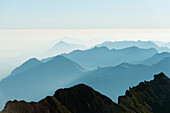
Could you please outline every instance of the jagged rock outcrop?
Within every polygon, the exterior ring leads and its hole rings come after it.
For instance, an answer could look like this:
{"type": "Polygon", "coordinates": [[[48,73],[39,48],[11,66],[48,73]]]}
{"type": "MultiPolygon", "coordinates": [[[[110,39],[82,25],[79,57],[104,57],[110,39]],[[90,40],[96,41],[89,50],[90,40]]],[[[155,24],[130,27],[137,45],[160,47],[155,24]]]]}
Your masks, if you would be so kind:
{"type": "Polygon", "coordinates": [[[138,85],[126,91],[126,95],[124,96],[120,96],[118,100],[118,104],[114,103],[112,100],[96,91],[90,87],[86,85],[82,84],[80,84],[70,88],[61,89],[57,90],[53,96],[49,96],[42,100],[38,102],[32,102],[28,103],[24,101],[9,101],[6,105],[4,109],[1,113],[169,113],[170,109],[170,96],[169,98],[170,92],[170,80],[164,73],[160,73],[160,74],[154,76],[154,80],[153,80],[149,82],[142,82],[138,85]]]}
{"type": "Polygon", "coordinates": [[[131,90],[126,91],[126,95],[124,96],[120,96],[118,100],[119,100],[118,103],[129,109],[138,113],[169,113],[170,111],[170,79],[163,73],[161,73],[157,75],[154,75],[154,80],[153,80],[149,82],[143,82],[139,83],[139,85],[135,87],[131,88],[129,89],[131,90]]]}
{"type": "Polygon", "coordinates": [[[58,100],[55,99],[57,98],[51,97],[47,96],[49,97],[47,97],[39,102],[35,103],[37,102],[32,102],[28,103],[24,101],[20,101],[14,100],[16,101],[11,101],[7,102],[6,106],[2,112],[3,113],[72,113],[70,112],[63,106],[61,104],[58,100]]]}

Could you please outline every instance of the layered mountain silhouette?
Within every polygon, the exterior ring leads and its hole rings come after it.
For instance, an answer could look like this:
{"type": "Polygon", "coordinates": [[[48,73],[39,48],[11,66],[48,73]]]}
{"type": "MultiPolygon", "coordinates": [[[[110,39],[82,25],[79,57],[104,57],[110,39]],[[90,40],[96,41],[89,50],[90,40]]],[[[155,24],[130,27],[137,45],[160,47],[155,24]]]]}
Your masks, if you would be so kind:
{"type": "Polygon", "coordinates": [[[50,94],[55,91],[57,87],[59,87],[58,88],[67,84],[72,81],[81,76],[81,75],[85,70],[78,64],[62,56],[57,56],[50,61],[46,63],[43,63],[35,59],[32,59],[28,61],[13,71],[14,76],[10,76],[4,79],[0,82],[0,88],[4,95],[6,100],[15,98],[18,99],[24,99],[29,101],[32,100],[38,100],[48,94],[50,94]],[[32,63],[35,67],[29,67],[32,63]],[[34,65],[36,64],[37,66],[34,65]]]}
{"type": "Polygon", "coordinates": [[[145,60],[141,62],[139,62],[140,64],[151,65],[155,64],[159,62],[165,58],[170,57],[170,53],[166,52],[162,52],[164,53],[158,53],[153,56],[152,57],[145,60]]]}
{"type": "Polygon", "coordinates": [[[135,64],[137,65],[127,63],[123,63],[117,66],[113,67],[109,67],[99,68],[95,70],[85,73],[82,77],[77,80],[76,80],[70,85],[73,85],[79,83],[84,83],[91,86],[95,89],[98,90],[109,97],[116,101],[117,97],[121,94],[123,94],[125,90],[129,87],[136,85],[141,81],[144,80],[148,80],[152,79],[152,77],[151,75],[162,72],[162,71],[166,73],[168,75],[170,75],[169,64],[170,66],[170,59],[169,57],[162,60],[158,63],[154,65],[150,66],[139,64],[135,64]],[[112,87],[115,86],[117,87],[112,87]]]}
{"type": "Polygon", "coordinates": [[[52,56],[63,53],[68,53],[74,50],[79,49],[85,49],[85,46],[80,45],[76,44],[69,43],[64,41],[60,41],[57,43],[45,53],[47,57],[48,54],[48,56],[52,56]]]}
{"type": "Polygon", "coordinates": [[[106,41],[100,44],[96,45],[96,47],[100,47],[104,46],[109,48],[110,49],[121,49],[129,47],[135,46],[139,48],[149,49],[150,48],[155,48],[157,51],[162,52],[170,52],[170,49],[166,47],[159,47],[158,45],[151,41],[142,41],[138,40],[140,41],[116,41],[112,42],[110,41],[106,41]]]}
{"type": "Polygon", "coordinates": [[[151,57],[158,52],[156,50],[152,48],[148,49],[141,49],[134,46],[132,47],[117,50],[113,49],[111,49],[111,50],[106,47],[97,47],[87,50],[81,51],[83,50],[76,50],[68,54],[61,54],[64,56],[78,63],[84,67],[87,68],[93,69],[99,66],[102,67],[110,66],[114,66],[124,62],[130,62],[128,63],[135,61],[139,61],[144,60],[151,57]]]}
{"type": "MultiPolygon", "coordinates": [[[[32,102],[28,103],[24,101],[9,101],[6,105],[2,113],[169,113],[170,97],[169,98],[170,90],[170,80],[167,76],[162,73],[159,74],[154,76],[154,80],[153,80],[149,82],[142,82],[138,85],[126,91],[126,95],[122,96],[119,97],[119,101],[118,104],[114,103],[112,100],[96,91],[90,87],[86,85],[82,84],[80,84],[70,88],[62,89],[57,90],[53,96],[49,96],[42,100],[38,102],[32,102]]],[[[118,86],[114,86],[112,87],[116,87],[118,86]]]]}
{"type": "Polygon", "coordinates": [[[42,64],[44,64],[42,62],[35,58],[32,58],[30,59],[24,63],[20,66],[16,68],[14,68],[16,69],[12,71],[10,75],[11,76],[22,73],[23,72],[30,69],[42,64]]]}

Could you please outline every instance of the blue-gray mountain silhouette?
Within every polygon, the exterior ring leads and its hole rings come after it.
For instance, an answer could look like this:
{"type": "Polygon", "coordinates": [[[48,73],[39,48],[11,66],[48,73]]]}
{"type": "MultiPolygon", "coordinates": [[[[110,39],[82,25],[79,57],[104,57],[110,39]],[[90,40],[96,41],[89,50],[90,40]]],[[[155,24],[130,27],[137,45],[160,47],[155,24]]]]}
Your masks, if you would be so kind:
{"type": "Polygon", "coordinates": [[[167,57],[170,57],[170,53],[166,52],[162,52],[164,53],[158,53],[153,56],[152,57],[145,60],[139,63],[142,63],[140,64],[151,65],[156,64],[160,61],[167,57]]]}
{"type": "Polygon", "coordinates": [[[61,41],[57,43],[45,53],[46,57],[48,54],[48,56],[52,56],[63,53],[67,53],[77,49],[83,49],[86,47],[81,45],[69,43],[67,42],[61,41]]]}
{"type": "Polygon", "coordinates": [[[112,42],[110,41],[106,41],[100,44],[99,44],[95,46],[100,47],[104,46],[109,48],[110,49],[121,49],[133,46],[135,46],[139,48],[149,49],[150,48],[155,48],[157,51],[162,52],[170,52],[170,49],[166,47],[160,47],[153,42],[151,41],[142,41],[138,40],[140,41],[116,41],[112,42]]]}
{"type": "Polygon", "coordinates": [[[16,69],[12,71],[10,75],[11,76],[22,73],[23,72],[30,69],[40,65],[43,64],[42,62],[35,58],[32,58],[30,59],[24,63],[20,66],[16,68],[14,68],[16,69]]]}
{"type": "MultiPolygon", "coordinates": [[[[43,63],[35,67],[29,69],[21,73],[17,74],[14,75],[16,76],[10,76],[4,79],[0,82],[0,88],[3,93],[4,97],[5,95],[6,100],[11,99],[24,99],[29,101],[32,100],[37,100],[43,97],[48,94],[48,95],[52,93],[58,88],[62,86],[63,86],[79,77],[85,70],[78,64],[62,56],[57,56],[50,61],[46,63],[43,63]]],[[[21,68],[25,69],[22,64],[20,70],[21,68]]],[[[29,60],[26,64],[30,61],[31,60],[29,60]]]]}
{"type": "Polygon", "coordinates": [[[72,83],[71,85],[79,83],[84,83],[91,86],[95,89],[110,97],[112,99],[116,101],[116,100],[119,95],[123,95],[125,90],[132,86],[137,85],[140,81],[145,80],[151,80],[152,78],[151,74],[152,75],[160,72],[164,72],[168,75],[170,75],[170,71],[169,67],[170,63],[170,58],[165,58],[158,63],[154,65],[150,66],[139,64],[135,65],[127,63],[123,63],[117,66],[113,67],[109,67],[99,68],[95,70],[91,71],[87,73],[83,76],[77,80],[72,83]]]}
{"type": "Polygon", "coordinates": [[[111,49],[111,50],[106,47],[95,47],[91,49],[82,51],[83,50],[76,50],[68,54],[64,54],[62,55],[78,63],[84,67],[87,68],[91,68],[93,69],[99,66],[102,67],[110,66],[114,66],[124,62],[129,62],[144,60],[151,57],[152,56],[158,52],[153,48],[147,49],[141,49],[134,46],[132,47],[117,50],[115,49],[111,49]]]}

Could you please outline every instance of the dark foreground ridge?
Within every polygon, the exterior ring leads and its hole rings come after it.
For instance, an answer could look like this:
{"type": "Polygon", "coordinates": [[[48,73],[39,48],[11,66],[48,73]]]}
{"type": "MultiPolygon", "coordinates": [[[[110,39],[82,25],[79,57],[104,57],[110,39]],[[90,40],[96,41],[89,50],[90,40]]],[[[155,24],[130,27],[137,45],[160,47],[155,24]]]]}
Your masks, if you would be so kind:
{"type": "Polygon", "coordinates": [[[169,113],[170,109],[170,96],[169,98],[170,92],[170,80],[164,73],[160,73],[160,74],[154,76],[154,80],[153,80],[149,82],[144,82],[138,83],[140,84],[135,87],[131,88],[127,91],[125,96],[120,96],[118,100],[119,100],[118,104],[114,103],[112,100],[96,91],[90,87],[86,85],[82,84],[80,84],[70,88],[61,89],[57,90],[53,96],[49,96],[42,100],[38,102],[32,102],[28,103],[24,101],[8,101],[2,113],[169,113]]]}

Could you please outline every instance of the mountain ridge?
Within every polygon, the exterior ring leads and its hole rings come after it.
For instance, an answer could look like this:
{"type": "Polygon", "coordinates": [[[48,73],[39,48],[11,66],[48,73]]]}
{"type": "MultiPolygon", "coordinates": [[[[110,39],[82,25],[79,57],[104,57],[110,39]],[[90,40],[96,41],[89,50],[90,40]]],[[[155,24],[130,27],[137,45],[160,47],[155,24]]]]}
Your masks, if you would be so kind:
{"type": "MultiPolygon", "coordinates": [[[[170,58],[168,58],[159,63],[152,66],[149,66],[141,64],[122,63],[122,64],[115,66],[103,67],[99,67],[99,68],[88,72],[78,79],[74,81],[69,85],[68,86],[77,84],[78,83],[84,83],[91,86],[95,89],[100,90],[100,92],[111,98],[113,97],[117,97],[121,94],[123,94],[124,90],[125,90],[129,87],[127,86],[133,86],[140,82],[142,80],[148,80],[152,79],[152,76],[149,75],[151,75],[162,72],[167,73],[165,74],[170,75],[170,71],[168,66],[170,65],[170,58]],[[113,86],[118,86],[116,87],[111,87],[113,86]],[[115,90],[116,90],[116,92],[112,91],[115,90]],[[122,80],[121,81],[121,82],[118,81],[122,80]]],[[[114,101],[116,101],[117,98],[113,98],[114,101]]]]}
{"type": "Polygon", "coordinates": [[[109,48],[110,49],[114,49],[112,48],[116,49],[120,49],[129,47],[134,46],[141,48],[147,49],[152,48],[154,48],[160,52],[170,52],[170,49],[166,47],[159,47],[155,42],[151,41],[143,41],[140,40],[136,41],[112,41],[114,42],[110,41],[106,41],[100,44],[95,45],[98,47],[105,46],[109,48]]]}
{"type": "Polygon", "coordinates": [[[31,113],[47,113],[45,112],[54,113],[114,113],[112,112],[121,113],[138,113],[142,112],[153,113],[169,113],[170,97],[169,98],[170,90],[170,79],[163,73],[159,73],[161,74],[154,75],[154,79],[150,81],[146,82],[146,81],[142,82],[126,91],[125,95],[119,97],[119,101],[118,104],[114,103],[112,100],[107,97],[96,91],[92,88],[84,84],[79,84],[69,88],[66,88],[57,90],[53,96],[48,96],[44,99],[38,102],[32,102],[28,103],[24,101],[9,101],[1,113],[31,113]]]}
{"type": "Polygon", "coordinates": [[[88,69],[94,69],[99,66],[102,67],[110,66],[114,66],[124,62],[129,62],[141,60],[144,60],[152,56],[157,53],[156,49],[153,48],[149,49],[143,49],[135,47],[130,47],[118,50],[114,49],[111,50],[106,47],[95,47],[93,48],[88,50],[80,51],[81,50],[77,51],[77,50],[72,52],[68,54],[61,54],[64,56],[78,63],[84,67],[88,69]],[[125,55],[127,56],[126,58],[124,57],[125,55]],[[101,62],[104,61],[106,62],[101,62]]]}
{"type": "Polygon", "coordinates": [[[50,94],[57,89],[54,88],[59,87],[57,88],[62,87],[64,86],[75,79],[81,76],[81,74],[85,72],[85,69],[78,64],[68,59],[63,56],[56,56],[53,60],[30,69],[23,72],[14,76],[10,76],[4,79],[0,82],[0,87],[6,101],[10,99],[14,99],[15,98],[21,100],[19,99],[24,99],[29,101],[32,100],[38,100],[48,94],[50,94]]]}

